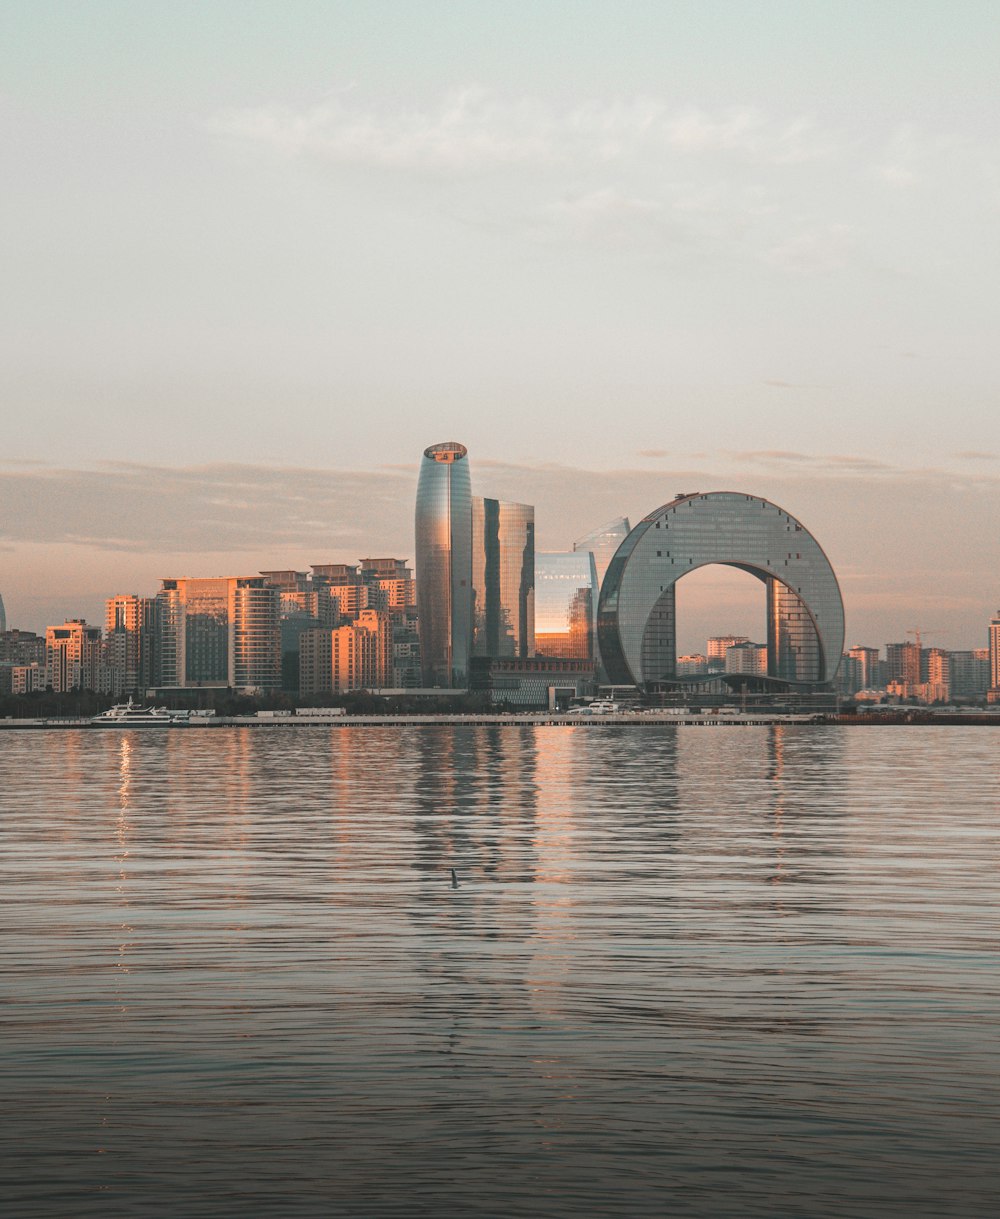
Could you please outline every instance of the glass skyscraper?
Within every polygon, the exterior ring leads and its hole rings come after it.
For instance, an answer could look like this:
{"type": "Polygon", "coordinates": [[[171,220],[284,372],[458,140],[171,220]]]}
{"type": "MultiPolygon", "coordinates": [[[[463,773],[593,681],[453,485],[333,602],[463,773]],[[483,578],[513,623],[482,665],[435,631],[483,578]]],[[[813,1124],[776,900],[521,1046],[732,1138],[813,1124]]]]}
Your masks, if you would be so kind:
{"type": "Polygon", "coordinates": [[[534,655],[535,575],[534,508],[530,505],[503,502],[495,499],[472,497],[472,516],[473,655],[492,658],[509,657],[526,658],[534,655]]]}
{"type": "Polygon", "coordinates": [[[594,555],[590,550],[566,553],[543,553],[536,556],[535,575],[535,653],[540,656],[589,659],[594,658],[594,617],[598,588],[594,555]]]}
{"type": "Polygon", "coordinates": [[[472,514],[471,477],[467,449],[454,441],[427,447],[420,466],[415,513],[415,577],[423,682],[427,687],[466,688],[472,641],[472,514]]]}

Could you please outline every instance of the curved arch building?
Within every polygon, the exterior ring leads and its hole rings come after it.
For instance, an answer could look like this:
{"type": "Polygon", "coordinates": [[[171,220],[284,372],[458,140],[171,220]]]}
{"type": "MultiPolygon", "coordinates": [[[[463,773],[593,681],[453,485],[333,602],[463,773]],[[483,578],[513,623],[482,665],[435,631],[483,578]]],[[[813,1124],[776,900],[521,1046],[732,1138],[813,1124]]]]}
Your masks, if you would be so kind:
{"type": "Polygon", "coordinates": [[[472,638],[472,504],[471,479],[467,448],[454,441],[429,446],[424,452],[420,467],[415,510],[415,581],[423,684],[429,687],[462,688],[468,685],[468,669],[472,638]]]}
{"type": "Polygon", "coordinates": [[[676,679],[676,629],[675,592],[677,582],[692,571],[709,564],[723,564],[744,570],[766,583],[768,611],[768,676],[788,683],[823,685],[832,681],[839,666],[844,640],[844,607],[835,574],[822,548],[798,520],[770,501],[740,492],[682,495],[646,516],[620,545],[608,567],[599,596],[598,631],[601,655],[611,683],[644,686],[676,679]]]}

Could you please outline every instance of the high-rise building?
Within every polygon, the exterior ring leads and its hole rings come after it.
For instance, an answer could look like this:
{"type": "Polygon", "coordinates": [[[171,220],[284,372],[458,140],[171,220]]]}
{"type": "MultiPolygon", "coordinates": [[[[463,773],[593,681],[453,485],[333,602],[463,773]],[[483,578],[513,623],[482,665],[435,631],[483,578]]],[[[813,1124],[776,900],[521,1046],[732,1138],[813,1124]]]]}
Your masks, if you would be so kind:
{"type": "Polygon", "coordinates": [[[886,657],[884,674],[886,683],[900,683],[908,686],[920,684],[922,678],[921,649],[916,642],[886,643],[886,657]]]}
{"type": "Polygon", "coordinates": [[[159,603],[159,685],[167,687],[230,687],[238,689],[261,690],[279,688],[281,667],[280,640],[280,590],[259,576],[165,579],[156,599],[159,603]]]}
{"type": "Polygon", "coordinates": [[[157,676],[156,646],[158,637],[157,622],[157,603],[155,599],[134,594],[119,594],[106,601],[105,640],[105,654],[109,672],[110,692],[117,697],[125,695],[141,696],[145,689],[156,684],[157,676]]]}
{"type": "Polygon", "coordinates": [[[990,683],[989,648],[952,651],[949,658],[951,697],[955,699],[981,699],[987,692],[990,683]]]}
{"type": "Polygon", "coordinates": [[[989,646],[990,684],[991,690],[1000,693],[1000,608],[991,620],[989,626],[989,646]]]}
{"type": "Polygon", "coordinates": [[[857,684],[853,692],[863,689],[878,689],[882,686],[880,652],[878,648],[859,645],[854,645],[847,654],[857,664],[856,675],[857,684]]]}
{"type": "Polygon", "coordinates": [[[534,653],[535,565],[533,506],[473,496],[472,518],[473,656],[530,658],[534,653]]]}
{"type": "Polygon", "coordinates": [[[280,598],[276,589],[269,585],[262,576],[233,578],[229,582],[229,684],[236,689],[255,690],[278,689],[281,683],[280,622],[280,598]]]}
{"type": "Polygon", "coordinates": [[[0,634],[6,632],[6,615],[2,595],[0,595],[0,634]]]}
{"type": "Polygon", "coordinates": [[[57,693],[64,693],[74,689],[100,691],[108,684],[104,668],[101,629],[89,626],[84,619],[72,619],[59,626],[49,626],[46,630],[46,683],[57,693]]]}
{"type": "Polygon", "coordinates": [[[467,448],[453,441],[430,446],[423,453],[418,482],[415,515],[416,596],[424,686],[466,689],[468,682],[468,664],[472,641],[472,506],[471,479],[467,448]]]}
{"type": "Polygon", "coordinates": [[[537,554],[535,568],[535,653],[540,656],[594,659],[594,606],[597,596],[597,577],[594,557],[591,551],[537,554]]]}
{"type": "Polygon", "coordinates": [[[390,559],[363,559],[361,563],[361,579],[368,591],[368,605],[361,608],[371,608],[394,612],[416,607],[416,591],[413,573],[404,560],[390,559]]]}

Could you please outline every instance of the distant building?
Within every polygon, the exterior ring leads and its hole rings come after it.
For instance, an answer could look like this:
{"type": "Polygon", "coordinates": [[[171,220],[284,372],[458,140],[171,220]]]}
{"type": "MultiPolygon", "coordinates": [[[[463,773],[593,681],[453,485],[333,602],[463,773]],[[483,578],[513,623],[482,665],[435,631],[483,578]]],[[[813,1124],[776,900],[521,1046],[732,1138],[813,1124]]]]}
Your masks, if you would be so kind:
{"type": "Polygon", "coordinates": [[[708,661],[706,656],[701,654],[680,655],[677,659],[677,677],[701,676],[708,673],[708,661]]]}
{"type": "Polygon", "coordinates": [[[724,665],[726,674],[741,674],[766,675],[768,671],[768,649],[766,644],[753,643],[748,641],[735,644],[726,649],[724,665]]]}
{"type": "Polygon", "coordinates": [[[45,637],[30,631],[11,629],[0,633],[0,663],[8,662],[14,665],[28,665],[37,664],[44,668],[46,655],[45,637]]]}
{"type": "Polygon", "coordinates": [[[931,648],[926,650],[926,659],[927,677],[924,685],[928,688],[924,691],[923,700],[929,702],[939,701],[948,702],[951,696],[951,653],[944,648],[931,648]]]}
{"type": "Polygon", "coordinates": [[[949,655],[950,689],[952,699],[965,699],[978,700],[983,698],[989,689],[990,681],[989,648],[953,651],[949,655]]]}
{"type": "Polygon", "coordinates": [[[989,654],[990,676],[990,689],[991,701],[1000,700],[1000,608],[991,620],[989,626],[989,654]]]}
{"type": "Polygon", "coordinates": [[[280,593],[263,575],[236,577],[165,579],[157,598],[159,606],[159,686],[164,687],[227,687],[246,690],[279,689],[281,672],[280,633],[280,593]]]}
{"type": "Polygon", "coordinates": [[[51,686],[55,693],[64,693],[75,689],[100,691],[108,685],[103,659],[101,628],[89,626],[84,619],[72,619],[59,626],[47,626],[45,639],[46,655],[46,685],[51,686]]]}
{"type": "Polygon", "coordinates": [[[865,689],[878,689],[882,684],[880,652],[878,648],[856,645],[849,650],[848,655],[855,664],[857,681],[856,690],[865,689]]]}
{"type": "Polygon", "coordinates": [[[886,657],[884,674],[887,687],[891,683],[915,686],[922,681],[921,648],[914,642],[886,643],[886,657]]]}
{"type": "Polygon", "coordinates": [[[2,595],[0,595],[0,634],[5,633],[7,628],[6,621],[6,615],[2,595]]]}
{"type": "Polygon", "coordinates": [[[724,635],[706,639],[706,656],[709,669],[723,670],[725,666],[725,658],[727,649],[738,644],[750,643],[749,637],[736,635],[724,635]]]}
{"type": "Polygon", "coordinates": [[[496,499],[472,497],[472,573],[473,655],[495,657],[511,656],[528,657],[534,654],[535,578],[534,509],[531,505],[504,502],[496,499]]]}
{"type": "Polygon", "coordinates": [[[593,660],[595,635],[594,624],[595,606],[598,591],[595,560],[592,551],[543,553],[536,555],[535,572],[535,655],[593,660]]]}

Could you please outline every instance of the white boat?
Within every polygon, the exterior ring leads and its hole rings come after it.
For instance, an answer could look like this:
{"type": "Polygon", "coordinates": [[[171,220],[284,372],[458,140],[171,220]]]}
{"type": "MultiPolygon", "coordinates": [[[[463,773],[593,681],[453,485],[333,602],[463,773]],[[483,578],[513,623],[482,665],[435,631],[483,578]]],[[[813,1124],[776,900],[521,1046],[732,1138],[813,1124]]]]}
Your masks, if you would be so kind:
{"type": "Polygon", "coordinates": [[[187,722],[188,712],[172,711],[164,707],[146,707],[135,704],[130,697],[127,703],[116,705],[91,719],[91,723],[97,726],[126,727],[149,726],[166,726],[187,722]]]}

